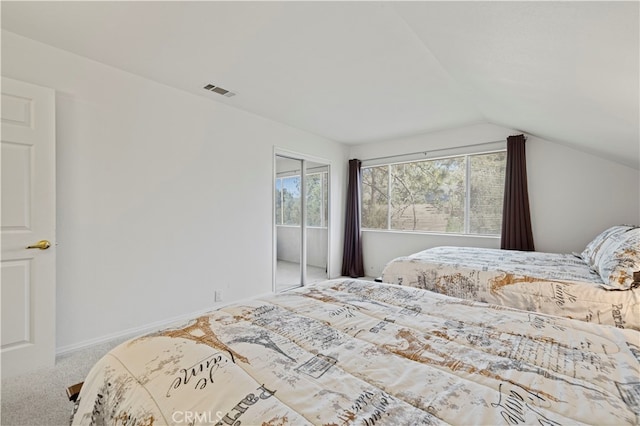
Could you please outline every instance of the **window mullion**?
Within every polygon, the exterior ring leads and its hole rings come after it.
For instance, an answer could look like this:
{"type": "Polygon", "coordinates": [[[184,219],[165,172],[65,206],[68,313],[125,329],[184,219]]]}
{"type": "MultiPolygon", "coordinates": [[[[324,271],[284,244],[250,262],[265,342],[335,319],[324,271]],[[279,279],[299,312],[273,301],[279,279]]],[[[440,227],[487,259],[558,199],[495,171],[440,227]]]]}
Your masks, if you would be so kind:
{"type": "Polygon", "coordinates": [[[387,212],[387,230],[391,230],[391,191],[392,187],[391,172],[391,165],[387,165],[387,180],[388,178],[387,187],[387,205],[388,203],[387,212]]]}
{"type": "Polygon", "coordinates": [[[324,213],[323,204],[324,200],[323,185],[324,185],[322,175],[320,174],[319,182],[320,200],[320,209],[319,213],[320,217],[320,222],[318,226],[322,227],[324,222],[324,213]]]}
{"type": "Polygon", "coordinates": [[[470,223],[470,192],[471,188],[470,181],[471,183],[470,175],[470,171],[471,171],[469,155],[465,155],[465,195],[464,218],[464,233],[469,235],[470,223]]]}

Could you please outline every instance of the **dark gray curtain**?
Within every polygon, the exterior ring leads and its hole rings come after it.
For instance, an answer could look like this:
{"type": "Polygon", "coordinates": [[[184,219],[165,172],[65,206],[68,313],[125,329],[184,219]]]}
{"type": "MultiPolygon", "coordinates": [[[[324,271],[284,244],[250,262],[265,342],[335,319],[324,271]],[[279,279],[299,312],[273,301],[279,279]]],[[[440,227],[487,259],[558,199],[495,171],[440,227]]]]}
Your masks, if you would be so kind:
{"type": "Polygon", "coordinates": [[[534,251],[534,246],[530,215],[527,181],[525,139],[524,135],[507,137],[507,154],[502,226],[501,239],[501,249],[530,251],[534,251]]]}
{"type": "Polygon", "coordinates": [[[362,251],[360,215],[360,198],[361,160],[353,159],[349,161],[349,176],[347,194],[345,229],[343,255],[342,270],[342,275],[355,278],[365,276],[364,271],[362,251]]]}

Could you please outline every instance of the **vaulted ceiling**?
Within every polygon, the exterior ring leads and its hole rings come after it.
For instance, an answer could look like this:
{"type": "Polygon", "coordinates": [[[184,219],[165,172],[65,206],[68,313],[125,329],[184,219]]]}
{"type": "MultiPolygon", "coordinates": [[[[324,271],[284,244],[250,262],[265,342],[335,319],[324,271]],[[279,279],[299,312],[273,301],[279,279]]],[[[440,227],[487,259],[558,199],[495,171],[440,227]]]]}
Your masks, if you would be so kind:
{"type": "Polygon", "coordinates": [[[590,152],[640,169],[639,116],[639,2],[492,2],[18,2],[2,1],[2,28],[176,88],[202,96],[347,144],[372,142],[483,122],[500,125],[590,152]],[[209,82],[237,94],[231,98],[202,89],[209,82]]]}

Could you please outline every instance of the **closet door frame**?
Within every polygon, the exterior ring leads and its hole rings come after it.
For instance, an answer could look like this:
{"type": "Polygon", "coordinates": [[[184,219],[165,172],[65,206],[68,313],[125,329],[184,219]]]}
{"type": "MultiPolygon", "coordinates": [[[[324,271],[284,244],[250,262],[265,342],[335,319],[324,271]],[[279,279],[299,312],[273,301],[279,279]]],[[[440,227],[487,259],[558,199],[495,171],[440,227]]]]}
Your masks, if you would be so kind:
{"type": "Polygon", "coordinates": [[[301,161],[301,247],[300,260],[301,264],[300,273],[301,274],[300,281],[301,286],[306,285],[307,261],[307,225],[306,212],[307,208],[306,193],[306,174],[307,162],[319,163],[327,166],[328,175],[327,184],[327,199],[328,209],[327,219],[327,278],[331,276],[330,269],[331,228],[332,224],[330,219],[331,213],[331,164],[329,160],[322,158],[289,150],[274,146],[272,158],[273,162],[272,168],[273,172],[272,181],[272,248],[272,289],[274,293],[277,291],[277,241],[276,206],[275,199],[276,194],[275,181],[277,177],[277,170],[276,161],[278,156],[301,161]]]}

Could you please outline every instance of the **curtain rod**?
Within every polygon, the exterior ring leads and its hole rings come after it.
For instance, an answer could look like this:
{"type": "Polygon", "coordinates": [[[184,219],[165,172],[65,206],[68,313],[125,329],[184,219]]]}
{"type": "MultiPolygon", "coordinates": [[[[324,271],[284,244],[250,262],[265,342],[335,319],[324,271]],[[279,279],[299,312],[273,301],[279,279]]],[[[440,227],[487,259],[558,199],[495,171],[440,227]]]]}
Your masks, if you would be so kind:
{"type": "Polygon", "coordinates": [[[457,146],[449,148],[442,148],[427,150],[420,151],[409,153],[377,157],[360,160],[364,162],[367,161],[374,161],[394,158],[403,157],[420,154],[424,154],[425,156],[429,153],[465,148],[487,145],[504,142],[505,144],[507,140],[503,140],[499,141],[495,141],[472,144],[457,146]]]}

